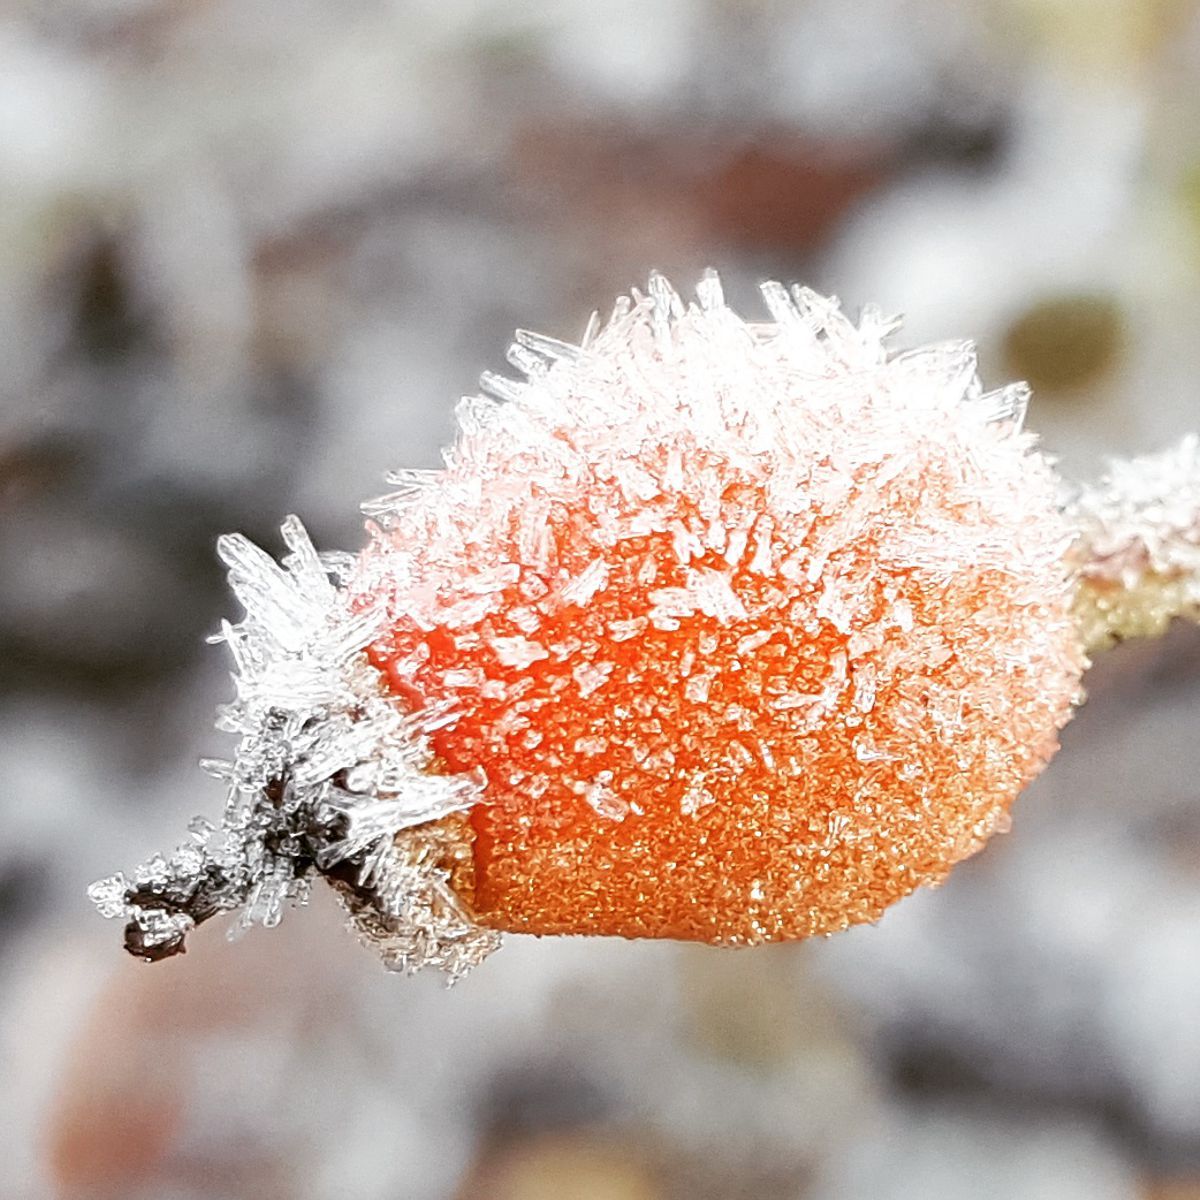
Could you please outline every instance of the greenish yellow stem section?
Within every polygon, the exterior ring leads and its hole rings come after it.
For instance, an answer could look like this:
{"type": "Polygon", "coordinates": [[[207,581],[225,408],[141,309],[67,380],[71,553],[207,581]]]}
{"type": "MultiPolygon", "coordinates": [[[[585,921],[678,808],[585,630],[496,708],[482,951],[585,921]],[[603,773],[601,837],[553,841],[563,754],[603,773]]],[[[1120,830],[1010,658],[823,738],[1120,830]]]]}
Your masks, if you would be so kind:
{"type": "Polygon", "coordinates": [[[1089,652],[1106,649],[1128,639],[1161,635],[1174,618],[1200,619],[1200,438],[1193,434],[1165,452],[1112,463],[1100,483],[1081,489],[1066,508],[1079,533],[1069,553],[1077,576],[1075,611],[1083,641],[1089,652]]]}

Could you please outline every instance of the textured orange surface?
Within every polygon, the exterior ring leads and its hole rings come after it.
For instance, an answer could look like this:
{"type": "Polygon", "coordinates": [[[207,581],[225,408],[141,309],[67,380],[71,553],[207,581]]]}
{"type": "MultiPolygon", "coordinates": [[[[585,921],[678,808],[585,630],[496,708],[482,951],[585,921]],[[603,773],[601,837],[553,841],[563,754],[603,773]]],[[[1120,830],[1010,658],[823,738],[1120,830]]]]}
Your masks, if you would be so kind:
{"type": "Polygon", "coordinates": [[[518,403],[510,430],[468,436],[445,476],[364,554],[361,588],[390,602],[392,630],[370,653],[407,704],[451,701],[460,719],[433,735],[435,750],[451,770],[483,770],[486,800],[473,809],[475,880],[470,902],[480,922],[511,931],[674,937],[732,944],[802,937],[873,919],[920,884],[935,884],[1006,821],[1010,802],[1052,754],[1075,693],[1082,662],[1070,621],[1052,476],[1027,441],[948,402],[908,414],[873,376],[858,391],[772,375],[759,406],[766,416],[730,419],[720,372],[732,350],[670,394],[675,359],[662,366],[635,342],[566,377],[559,393],[523,425],[518,403]],[[707,411],[696,377],[717,397],[707,411]]]}
{"type": "MultiPolygon", "coordinates": [[[[781,590],[777,579],[746,574],[737,580],[739,597],[758,616],[728,624],[700,616],[674,632],[649,628],[626,640],[613,640],[614,623],[645,621],[648,587],[638,580],[651,562],[664,578],[679,572],[671,540],[662,536],[624,545],[612,558],[606,590],[583,605],[566,604],[539,631],[551,654],[524,667],[504,666],[488,640],[522,636],[512,620],[490,616],[486,630],[428,631],[398,626],[391,642],[374,651],[381,666],[421,645],[429,652],[419,677],[425,699],[463,699],[463,681],[475,673],[472,701],[457,725],[434,736],[437,751],[452,769],[484,768],[491,802],[475,809],[476,912],[485,923],[516,931],[667,936],[725,943],[799,937],[871,919],[919,884],[938,881],[1003,821],[1008,804],[1052,752],[1054,727],[1065,715],[1064,697],[1045,692],[1033,670],[1003,663],[973,640],[972,613],[1003,621],[1006,579],[986,570],[949,583],[904,572],[875,580],[859,618],[866,642],[815,615],[824,587],[781,590]],[[889,650],[899,676],[866,697],[872,675],[888,675],[889,650]]],[[[566,514],[558,537],[569,540],[572,523],[566,514]]],[[[509,607],[518,610],[522,599],[514,587],[509,607]]]]}

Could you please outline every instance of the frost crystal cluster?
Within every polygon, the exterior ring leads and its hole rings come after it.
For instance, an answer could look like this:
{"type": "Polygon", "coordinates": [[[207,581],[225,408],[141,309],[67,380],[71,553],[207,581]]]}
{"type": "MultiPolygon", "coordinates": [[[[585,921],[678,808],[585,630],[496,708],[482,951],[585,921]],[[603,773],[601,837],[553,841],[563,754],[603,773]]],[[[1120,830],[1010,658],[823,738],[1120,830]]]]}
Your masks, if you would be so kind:
{"type": "Polygon", "coordinates": [[[177,954],[194,925],[222,911],[242,910],[235,932],[256,923],[276,925],[286,905],[305,902],[313,873],[322,872],[339,891],[361,936],[376,946],[388,965],[403,970],[432,964],[458,976],[492,948],[497,936],[471,923],[448,882],[457,848],[431,823],[469,808],[479,796],[481,781],[476,775],[433,772],[428,733],[454,718],[444,705],[410,713],[383,689],[363,650],[382,631],[383,612],[377,607],[352,607],[339,582],[354,563],[351,555],[318,555],[298,520],[289,517],[282,532],[290,552],[280,565],[240,535],[225,536],[218,545],[233,590],[246,612],[239,625],[225,624],[219,637],[233,655],[236,698],[219,713],[218,727],[241,737],[234,760],[202,764],[229,786],[226,808],[219,829],[199,818],[192,826],[192,840],[169,857],[154,856],[127,878],[120,874],[92,885],[90,895],[105,916],[124,918],[129,952],[151,960],[177,954]]]}

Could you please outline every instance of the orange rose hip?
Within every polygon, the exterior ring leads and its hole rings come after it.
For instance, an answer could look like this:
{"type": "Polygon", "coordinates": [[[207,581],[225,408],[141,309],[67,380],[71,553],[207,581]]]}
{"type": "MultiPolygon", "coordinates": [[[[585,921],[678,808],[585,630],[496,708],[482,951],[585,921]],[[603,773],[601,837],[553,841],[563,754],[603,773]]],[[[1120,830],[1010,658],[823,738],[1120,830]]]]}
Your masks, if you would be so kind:
{"type": "Polygon", "coordinates": [[[802,937],[873,919],[920,884],[935,884],[1006,822],[1010,802],[1051,756],[1076,694],[1083,660],[1071,619],[1063,524],[1049,467],[1020,428],[1025,396],[1019,388],[983,394],[965,345],[889,356],[882,347],[887,325],[869,310],[856,327],[821,296],[767,287],[774,324],[747,326],[727,310],[712,276],[689,307],[657,279],[582,349],[525,336],[514,355],[528,382],[491,382],[501,399],[464,401],[459,441],[442,473],[412,479],[361,557],[352,589],[362,604],[385,604],[389,619],[368,651],[385,689],[407,706],[455,714],[429,735],[442,767],[486,780],[470,815],[472,869],[454,878],[475,922],[505,931],[688,938],[731,945],[802,937]]]}

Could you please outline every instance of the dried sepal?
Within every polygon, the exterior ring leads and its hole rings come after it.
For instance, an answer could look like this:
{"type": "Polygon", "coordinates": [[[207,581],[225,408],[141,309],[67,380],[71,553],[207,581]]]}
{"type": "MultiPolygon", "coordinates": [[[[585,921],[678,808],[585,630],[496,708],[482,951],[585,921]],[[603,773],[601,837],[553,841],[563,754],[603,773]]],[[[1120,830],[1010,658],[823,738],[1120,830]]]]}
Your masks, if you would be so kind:
{"type": "Polygon", "coordinates": [[[282,528],[289,552],[280,564],[240,535],[226,536],[218,545],[234,591],[246,610],[241,623],[224,625],[220,636],[233,657],[236,695],[219,713],[219,727],[241,739],[232,761],[207,760],[203,765],[227,785],[226,807],[219,826],[197,820],[190,841],[168,857],[154,855],[129,878],[119,874],[93,884],[89,894],[103,915],[126,921],[126,949],[149,962],[183,952],[190,930],[219,913],[239,912],[231,933],[278,923],[286,906],[305,903],[315,874],[336,882],[358,932],[375,944],[386,964],[409,969],[432,964],[456,977],[495,945],[496,935],[474,928],[462,904],[448,893],[446,862],[463,851],[464,826],[446,820],[474,805],[483,787],[478,773],[449,774],[435,770],[428,734],[455,718],[444,705],[415,713],[381,686],[364,648],[382,632],[383,612],[353,603],[340,585],[347,563],[317,554],[299,521],[292,516],[282,528]]]}

